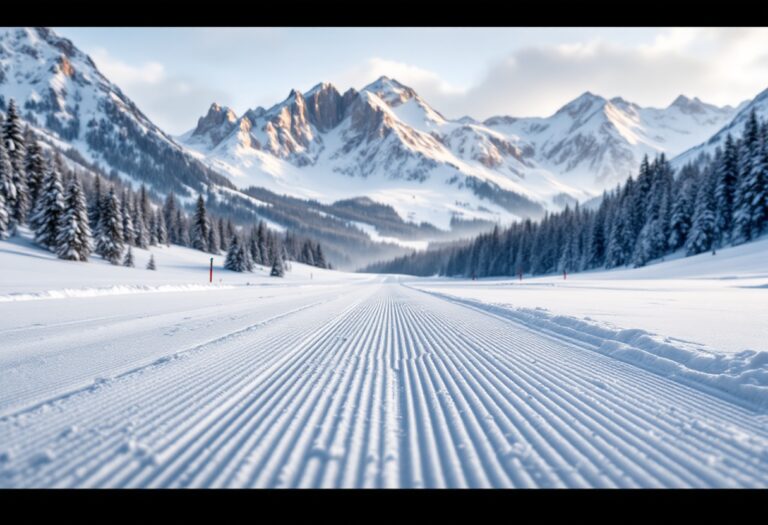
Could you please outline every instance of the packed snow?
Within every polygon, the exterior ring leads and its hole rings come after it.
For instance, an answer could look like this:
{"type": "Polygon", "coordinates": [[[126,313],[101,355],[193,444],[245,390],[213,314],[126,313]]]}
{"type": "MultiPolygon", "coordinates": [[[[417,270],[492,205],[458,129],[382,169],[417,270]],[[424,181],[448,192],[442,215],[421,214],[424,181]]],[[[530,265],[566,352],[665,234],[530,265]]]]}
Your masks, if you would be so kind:
{"type": "Polygon", "coordinates": [[[216,286],[208,285],[208,254],[180,247],[135,250],[137,268],[114,267],[95,258],[89,263],[65,262],[17,238],[0,242],[3,297],[40,296],[41,300],[0,301],[0,376],[0,487],[764,487],[768,481],[768,364],[764,344],[766,273],[759,265],[768,240],[682,261],[669,261],[636,271],[605,272],[524,282],[447,280],[342,273],[293,264],[285,279],[269,278],[265,267],[241,275],[221,269],[222,257],[214,256],[216,286]],[[739,326],[720,322],[721,337],[737,339],[723,348],[709,323],[733,307],[744,318],[739,326]],[[694,337],[654,329],[671,311],[694,337]],[[142,269],[151,252],[159,269],[142,269]],[[83,294],[51,294],[54,290],[79,290],[83,294]],[[121,294],[120,287],[148,292],[121,294]],[[620,296],[631,305],[619,310],[620,296]],[[92,293],[114,287],[118,293],[92,293]]]}

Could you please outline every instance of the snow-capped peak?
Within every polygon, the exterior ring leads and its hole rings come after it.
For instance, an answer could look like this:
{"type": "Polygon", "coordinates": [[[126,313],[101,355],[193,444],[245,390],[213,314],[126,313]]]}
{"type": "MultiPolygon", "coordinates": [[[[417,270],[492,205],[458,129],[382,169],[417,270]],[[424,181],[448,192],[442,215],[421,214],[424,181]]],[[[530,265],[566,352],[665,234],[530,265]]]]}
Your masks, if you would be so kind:
{"type": "Polygon", "coordinates": [[[362,91],[370,92],[376,95],[389,105],[393,107],[397,106],[417,96],[416,92],[411,88],[402,84],[396,80],[385,76],[381,76],[375,81],[364,87],[362,91]]]}
{"type": "Polygon", "coordinates": [[[228,133],[232,128],[237,120],[237,115],[230,108],[221,106],[214,101],[211,105],[206,115],[200,118],[196,127],[192,134],[194,136],[202,136],[207,134],[218,135],[228,133]]]}
{"type": "Polygon", "coordinates": [[[675,108],[685,114],[705,114],[709,109],[717,107],[702,102],[698,97],[694,97],[693,99],[681,94],[669,106],[670,109],[675,108]]]}

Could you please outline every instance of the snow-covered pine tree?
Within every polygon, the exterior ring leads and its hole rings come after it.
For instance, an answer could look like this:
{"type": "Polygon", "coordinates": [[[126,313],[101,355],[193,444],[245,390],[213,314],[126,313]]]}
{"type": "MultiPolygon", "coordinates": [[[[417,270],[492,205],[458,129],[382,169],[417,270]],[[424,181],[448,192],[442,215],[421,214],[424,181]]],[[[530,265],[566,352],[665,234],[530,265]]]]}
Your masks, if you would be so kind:
{"type": "Polygon", "coordinates": [[[696,196],[696,186],[699,175],[697,169],[692,165],[687,165],[682,168],[675,185],[675,189],[673,193],[673,202],[670,212],[670,220],[669,229],[668,246],[671,251],[677,250],[684,246],[691,226],[693,212],[696,196]]]}
{"type": "Polygon", "coordinates": [[[4,192],[0,190],[0,240],[8,239],[9,231],[9,216],[5,200],[4,192]]]}
{"type": "Polygon", "coordinates": [[[132,252],[132,247],[129,245],[125,256],[123,260],[122,265],[125,267],[135,267],[135,263],[134,258],[132,252]]]}
{"type": "Polygon", "coordinates": [[[196,210],[192,222],[190,230],[190,239],[192,248],[206,252],[208,251],[209,229],[210,227],[205,206],[205,202],[203,196],[199,195],[196,205],[196,210]]]}
{"type": "Polygon", "coordinates": [[[100,216],[99,236],[96,242],[96,252],[101,255],[104,259],[115,265],[119,264],[124,246],[124,242],[122,228],[122,218],[120,212],[120,205],[119,200],[112,187],[108,194],[103,198],[100,216]]]}
{"type": "Polygon", "coordinates": [[[306,240],[303,245],[301,257],[301,262],[306,263],[304,264],[315,266],[314,251],[312,248],[312,244],[310,240],[306,240]]]}
{"type": "Polygon", "coordinates": [[[258,252],[259,258],[254,261],[255,263],[267,266],[272,262],[269,258],[267,231],[266,225],[263,221],[259,221],[257,228],[257,234],[258,252]]]}
{"type": "Polygon", "coordinates": [[[93,193],[90,197],[89,212],[89,222],[94,239],[98,239],[99,235],[100,215],[103,197],[101,179],[100,175],[95,175],[93,193]]]}
{"type": "Polygon", "coordinates": [[[608,193],[604,191],[602,200],[594,219],[591,224],[589,248],[586,264],[586,268],[595,268],[604,265],[607,241],[606,236],[606,225],[609,202],[608,193]]]}
{"type": "Polygon", "coordinates": [[[59,163],[55,162],[50,162],[44,178],[44,182],[39,194],[31,219],[30,225],[34,232],[36,242],[52,251],[56,251],[56,241],[58,234],[60,220],[65,208],[62,184],[60,180],[59,163]]]}
{"type": "Polygon", "coordinates": [[[0,140],[0,191],[3,195],[3,199],[5,203],[5,209],[7,214],[8,230],[10,234],[11,222],[11,208],[9,203],[15,202],[16,197],[16,188],[13,177],[13,169],[4,140],[0,140]]]}
{"type": "Polygon", "coordinates": [[[7,204],[11,215],[10,219],[14,229],[16,225],[25,223],[29,207],[25,168],[26,151],[23,126],[19,116],[15,100],[11,98],[3,127],[3,137],[12,167],[12,178],[15,189],[13,200],[8,200],[7,204]]]}
{"type": "Polygon", "coordinates": [[[228,249],[228,240],[232,237],[228,237],[223,219],[219,218],[217,221],[217,228],[218,232],[219,246],[220,250],[227,251],[228,249]]]}
{"type": "Polygon", "coordinates": [[[151,270],[156,270],[156,265],[154,257],[154,255],[152,254],[146,267],[146,269],[151,270]]]}
{"type": "MultiPolygon", "coordinates": [[[[250,229],[248,235],[247,240],[244,239],[245,246],[251,257],[251,261],[255,264],[262,259],[258,247],[258,241],[256,233],[256,228],[254,227],[250,229]]],[[[234,234],[229,237],[231,245],[231,240],[236,235],[234,234]]]]}
{"type": "Polygon", "coordinates": [[[151,211],[147,218],[147,231],[149,243],[150,246],[157,246],[158,242],[157,240],[156,223],[156,219],[154,214],[151,211]]]}
{"type": "Polygon", "coordinates": [[[176,201],[175,194],[171,191],[166,197],[162,210],[168,239],[167,244],[179,242],[176,236],[177,229],[176,220],[176,201]]]}
{"type": "Polygon", "coordinates": [[[737,242],[749,241],[752,237],[752,213],[754,197],[753,186],[754,162],[760,158],[760,132],[756,114],[753,108],[747,121],[738,152],[738,178],[734,204],[732,239],[737,242]]]}
{"type": "Polygon", "coordinates": [[[285,274],[283,262],[281,257],[275,257],[271,267],[270,276],[275,277],[284,277],[284,272],[285,274]]]}
{"type": "Polygon", "coordinates": [[[708,167],[702,174],[700,180],[695,203],[695,208],[691,227],[686,244],[686,249],[687,255],[694,255],[714,248],[717,240],[717,228],[715,212],[714,179],[711,169],[708,167]]]}
{"type": "Polygon", "coordinates": [[[126,189],[122,192],[121,207],[121,213],[123,224],[123,235],[124,241],[127,246],[135,245],[135,241],[136,233],[134,229],[132,215],[133,216],[130,191],[126,189]]]}
{"type": "Polygon", "coordinates": [[[174,220],[174,224],[176,228],[175,232],[176,243],[182,246],[189,246],[190,244],[188,221],[180,209],[176,209],[176,219],[174,220]]]}
{"type": "Polygon", "coordinates": [[[209,228],[208,235],[208,252],[214,254],[218,254],[220,247],[219,242],[218,229],[216,225],[216,219],[211,218],[211,224],[209,228]]]}
{"type": "Polygon", "coordinates": [[[142,183],[139,192],[139,199],[137,205],[141,210],[145,226],[145,227],[149,227],[151,221],[152,213],[152,209],[147,190],[145,184],[142,183]]]}
{"type": "Polygon", "coordinates": [[[148,230],[144,218],[143,212],[139,202],[134,206],[133,213],[133,227],[135,235],[134,236],[134,245],[139,248],[146,249],[149,247],[150,240],[148,230]]]}
{"type": "Polygon", "coordinates": [[[248,271],[247,267],[246,258],[247,250],[243,247],[238,235],[234,235],[230,243],[224,265],[225,269],[237,272],[241,272],[248,271]]]}
{"type": "Polygon", "coordinates": [[[225,239],[226,237],[228,243],[232,238],[236,232],[235,228],[231,220],[232,219],[227,219],[226,230],[225,239]]]}
{"type": "Polygon", "coordinates": [[[25,139],[26,145],[25,172],[26,172],[30,206],[34,207],[34,204],[37,200],[37,196],[39,191],[42,186],[45,172],[45,161],[43,157],[42,150],[37,141],[34,137],[31,132],[28,132],[25,139]]]}
{"type": "Polygon", "coordinates": [[[86,262],[91,251],[92,238],[84,193],[80,184],[79,179],[75,176],[70,179],[64,199],[64,210],[60,218],[56,243],[56,251],[59,258],[69,260],[86,262]]]}
{"type": "Polygon", "coordinates": [[[315,257],[315,265],[320,268],[326,268],[327,264],[321,245],[318,242],[316,246],[315,257]]]}
{"type": "MultiPolygon", "coordinates": [[[[758,138],[749,147],[745,147],[741,154],[750,154],[750,162],[743,162],[750,167],[741,172],[737,190],[734,220],[735,240],[747,241],[757,237],[765,231],[768,220],[768,148],[765,144],[768,140],[768,125],[764,123],[759,129],[758,138]]],[[[745,145],[747,142],[747,131],[745,131],[745,145]]],[[[753,125],[750,118],[749,128],[753,125]]]]}
{"type": "Polygon", "coordinates": [[[627,205],[629,201],[626,197],[629,194],[625,193],[623,198],[618,201],[612,223],[608,244],[606,250],[606,258],[605,267],[609,269],[612,268],[625,265],[629,262],[629,247],[628,243],[629,235],[628,217],[631,211],[627,205]]]}
{"type": "Polygon", "coordinates": [[[241,251],[244,263],[245,270],[251,273],[254,269],[254,264],[253,259],[251,256],[250,251],[244,243],[241,243],[240,251],[241,251]]]}
{"type": "Polygon", "coordinates": [[[170,240],[169,240],[167,227],[165,221],[164,215],[159,209],[156,213],[156,232],[157,242],[162,245],[170,246],[170,240]]]}
{"type": "Polygon", "coordinates": [[[715,188],[716,218],[717,227],[721,235],[720,245],[729,240],[732,229],[733,221],[734,204],[739,172],[738,149],[730,133],[726,137],[725,145],[721,156],[716,166],[717,179],[715,188]]]}

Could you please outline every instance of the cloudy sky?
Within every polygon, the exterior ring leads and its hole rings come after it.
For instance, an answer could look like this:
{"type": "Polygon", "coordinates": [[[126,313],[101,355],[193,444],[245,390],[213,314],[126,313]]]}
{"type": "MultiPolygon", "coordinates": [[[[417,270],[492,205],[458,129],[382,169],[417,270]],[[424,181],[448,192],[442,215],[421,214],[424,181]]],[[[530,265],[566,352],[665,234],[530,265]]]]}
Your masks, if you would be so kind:
{"type": "Polygon", "coordinates": [[[213,101],[232,107],[238,114],[260,105],[267,107],[285,98],[292,87],[305,91],[320,81],[331,81],[342,91],[349,87],[359,88],[385,74],[415,88],[426,100],[448,117],[468,115],[481,119],[500,114],[519,116],[547,116],[586,90],[608,97],[619,96],[645,106],[665,107],[680,93],[719,105],[735,105],[768,87],[768,29],[644,28],[426,28],[294,28],[67,28],[55,28],[90,55],[104,74],[119,85],[155,122],[173,134],[191,129],[213,101]]]}

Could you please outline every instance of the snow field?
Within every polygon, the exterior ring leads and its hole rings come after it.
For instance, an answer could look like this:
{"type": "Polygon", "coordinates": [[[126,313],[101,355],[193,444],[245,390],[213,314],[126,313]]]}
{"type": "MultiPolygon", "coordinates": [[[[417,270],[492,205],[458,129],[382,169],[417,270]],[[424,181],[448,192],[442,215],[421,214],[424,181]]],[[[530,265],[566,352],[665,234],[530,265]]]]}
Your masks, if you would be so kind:
{"type": "MultiPolygon", "coordinates": [[[[765,486],[768,476],[768,433],[765,417],[716,396],[508,320],[398,284],[389,277],[381,282],[354,283],[340,287],[325,287],[300,310],[288,304],[244,318],[241,329],[178,352],[62,396],[60,387],[40,387],[32,407],[20,400],[0,411],[0,440],[4,448],[0,474],[1,486],[162,487],[633,487],[765,486]]],[[[208,302],[233,293],[245,302],[256,293],[254,287],[203,294],[208,302]]],[[[179,294],[157,294],[157,302],[176,301],[179,294]]],[[[76,298],[49,302],[58,309],[76,298]]],[[[212,320],[232,313],[209,311],[212,320]]],[[[118,301],[111,297],[86,301],[118,301]]]]}

